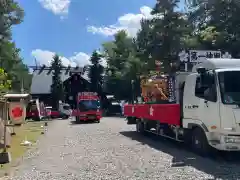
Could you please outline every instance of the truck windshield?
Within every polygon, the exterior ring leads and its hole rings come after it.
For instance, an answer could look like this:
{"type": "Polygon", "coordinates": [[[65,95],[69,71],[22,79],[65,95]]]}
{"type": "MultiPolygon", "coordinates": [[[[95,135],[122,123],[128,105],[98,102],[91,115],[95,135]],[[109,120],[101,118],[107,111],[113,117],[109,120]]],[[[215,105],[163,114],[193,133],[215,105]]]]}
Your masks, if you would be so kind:
{"type": "Polygon", "coordinates": [[[219,72],[218,74],[220,87],[221,98],[223,103],[226,104],[240,104],[240,80],[239,82],[240,76],[240,71],[227,71],[223,72],[219,72]]]}
{"type": "Polygon", "coordinates": [[[78,105],[79,110],[82,111],[92,110],[96,110],[100,108],[100,102],[97,100],[81,100],[78,105]]]}

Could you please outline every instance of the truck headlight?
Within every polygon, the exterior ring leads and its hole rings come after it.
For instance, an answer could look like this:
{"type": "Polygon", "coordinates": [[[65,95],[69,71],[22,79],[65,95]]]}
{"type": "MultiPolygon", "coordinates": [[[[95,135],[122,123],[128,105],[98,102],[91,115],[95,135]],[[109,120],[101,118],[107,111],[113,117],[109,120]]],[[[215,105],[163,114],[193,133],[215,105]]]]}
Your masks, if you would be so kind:
{"type": "Polygon", "coordinates": [[[235,138],[231,137],[230,137],[225,136],[224,138],[224,142],[227,143],[235,143],[239,141],[235,138]]]}

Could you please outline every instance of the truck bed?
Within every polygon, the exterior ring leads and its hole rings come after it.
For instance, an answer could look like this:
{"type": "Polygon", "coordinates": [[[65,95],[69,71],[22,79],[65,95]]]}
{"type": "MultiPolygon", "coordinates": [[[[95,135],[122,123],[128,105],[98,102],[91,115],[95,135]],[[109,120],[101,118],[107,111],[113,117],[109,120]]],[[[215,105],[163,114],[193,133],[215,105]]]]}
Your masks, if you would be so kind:
{"type": "Polygon", "coordinates": [[[134,117],[140,119],[146,119],[156,121],[160,121],[158,122],[165,124],[181,126],[180,109],[180,105],[178,104],[128,104],[124,106],[124,115],[127,117],[134,117]]]}

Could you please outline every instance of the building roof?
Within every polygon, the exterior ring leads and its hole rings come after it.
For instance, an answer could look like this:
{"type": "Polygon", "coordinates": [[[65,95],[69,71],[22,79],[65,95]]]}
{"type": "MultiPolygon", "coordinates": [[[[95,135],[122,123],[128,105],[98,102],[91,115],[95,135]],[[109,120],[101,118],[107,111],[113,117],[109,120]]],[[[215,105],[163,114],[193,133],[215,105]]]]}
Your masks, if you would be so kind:
{"type": "MultiPolygon", "coordinates": [[[[30,92],[32,94],[49,94],[50,92],[51,87],[52,83],[52,73],[49,73],[49,69],[45,69],[43,70],[35,70],[33,73],[32,82],[30,92]]],[[[63,82],[69,78],[70,76],[70,72],[67,72],[67,70],[62,70],[61,79],[63,82]]],[[[86,73],[80,76],[86,80],[89,81],[89,80],[86,73]]],[[[77,71],[79,72],[83,72],[83,68],[80,68],[81,69],[77,71]]],[[[73,72],[74,74],[74,71],[70,71],[73,72]]]]}
{"type": "Polygon", "coordinates": [[[227,68],[240,68],[240,59],[234,59],[218,58],[210,58],[212,59],[208,59],[199,64],[198,64],[195,66],[194,66],[192,71],[195,72],[196,72],[197,68],[202,67],[206,68],[207,69],[211,69],[213,70],[227,68]]]}

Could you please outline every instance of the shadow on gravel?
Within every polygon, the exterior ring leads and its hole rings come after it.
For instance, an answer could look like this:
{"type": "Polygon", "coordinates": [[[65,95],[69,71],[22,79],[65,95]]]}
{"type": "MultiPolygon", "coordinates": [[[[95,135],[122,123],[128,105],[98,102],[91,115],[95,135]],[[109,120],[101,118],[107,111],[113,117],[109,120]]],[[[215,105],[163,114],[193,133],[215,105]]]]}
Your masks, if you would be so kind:
{"type": "Polygon", "coordinates": [[[84,121],[86,122],[82,121],[83,122],[70,121],[70,125],[74,125],[87,124],[94,124],[98,122],[92,121],[84,121]]]}
{"type": "Polygon", "coordinates": [[[240,153],[232,153],[214,152],[214,157],[204,158],[197,155],[190,151],[190,148],[180,143],[164,138],[150,134],[146,136],[144,136],[134,131],[125,131],[119,133],[131,139],[139,142],[150,147],[172,156],[172,167],[176,167],[191,166],[198,170],[206,173],[214,177],[214,179],[221,179],[225,180],[234,179],[238,179],[240,176],[240,167],[239,169],[240,161],[240,153]]]}

